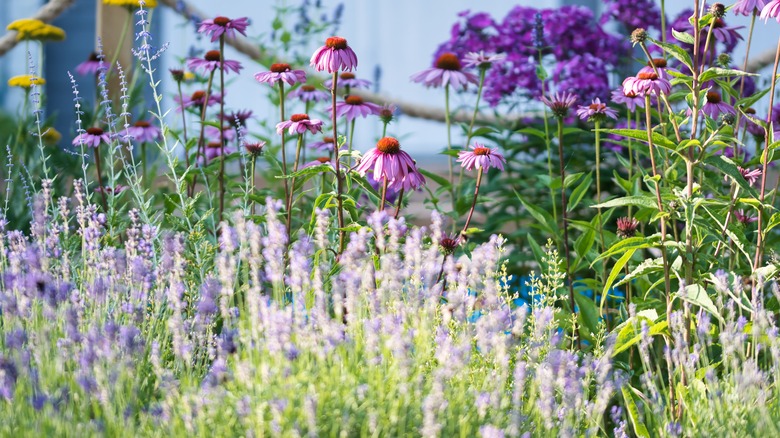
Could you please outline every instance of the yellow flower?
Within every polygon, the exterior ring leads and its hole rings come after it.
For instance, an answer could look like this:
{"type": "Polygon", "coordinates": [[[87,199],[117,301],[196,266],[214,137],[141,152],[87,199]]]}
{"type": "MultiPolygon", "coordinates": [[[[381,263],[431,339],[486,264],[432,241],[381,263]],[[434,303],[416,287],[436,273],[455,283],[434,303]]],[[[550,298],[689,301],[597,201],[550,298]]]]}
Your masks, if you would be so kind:
{"type": "MultiPolygon", "coordinates": [[[[103,0],[103,3],[107,5],[122,6],[130,8],[135,8],[140,6],[140,0],[103,0]]],[[[157,6],[157,0],[146,0],[144,3],[144,8],[147,9],[153,8],[157,6]]]]}
{"type": "Polygon", "coordinates": [[[65,39],[65,34],[64,30],[56,26],[48,24],[36,19],[20,19],[11,23],[7,26],[7,30],[13,30],[18,32],[16,38],[18,41],[25,40],[50,41],[61,41],[65,39]]]}
{"type": "Polygon", "coordinates": [[[13,87],[18,87],[27,89],[31,88],[33,84],[37,85],[41,85],[45,84],[45,80],[40,77],[32,75],[21,75],[12,77],[8,81],[8,86],[13,87]]]}
{"type": "Polygon", "coordinates": [[[52,127],[48,127],[46,131],[42,133],[41,137],[43,141],[47,144],[54,145],[60,142],[62,137],[61,133],[52,127]]]}
{"type": "Polygon", "coordinates": [[[195,74],[191,72],[184,72],[183,77],[183,81],[187,82],[191,81],[195,79],[195,74]]]}

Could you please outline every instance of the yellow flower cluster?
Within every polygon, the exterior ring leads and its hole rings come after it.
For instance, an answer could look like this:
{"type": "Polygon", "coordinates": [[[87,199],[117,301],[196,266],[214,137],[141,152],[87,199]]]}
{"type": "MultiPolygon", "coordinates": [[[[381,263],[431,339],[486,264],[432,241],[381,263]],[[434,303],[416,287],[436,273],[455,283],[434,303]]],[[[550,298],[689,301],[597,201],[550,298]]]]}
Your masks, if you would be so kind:
{"type": "Polygon", "coordinates": [[[56,26],[48,24],[36,19],[25,18],[14,21],[7,26],[7,30],[12,30],[17,31],[17,40],[57,41],[61,41],[65,39],[66,35],[64,30],[56,26]]]}
{"type": "MultiPolygon", "coordinates": [[[[131,8],[135,8],[140,7],[140,0],[103,0],[103,3],[107,5],[121,6],[131,8]]],[[[157,6],[157,0],[145,0],[144,4],[144,8],[147,9],[153,8],[157,6]]]]}
{"type": "Polygon", "coordinates": [[[18,87],[28,89],[35,85],[41,85],[45,84],[45,80],[40,77],[32,75],[21,75],[12,77],[8,81],[8,86],[13,87],[18,87]]]}

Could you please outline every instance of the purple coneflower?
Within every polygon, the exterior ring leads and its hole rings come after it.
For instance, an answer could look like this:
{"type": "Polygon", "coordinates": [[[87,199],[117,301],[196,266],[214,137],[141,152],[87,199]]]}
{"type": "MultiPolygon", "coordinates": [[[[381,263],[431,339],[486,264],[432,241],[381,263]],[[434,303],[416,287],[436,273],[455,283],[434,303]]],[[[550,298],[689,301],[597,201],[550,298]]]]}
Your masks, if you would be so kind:
{"type": "Polygon", "coordinates": [[[481,69],[487,69],[494,63],[504,61],[508,55],[501,53],[484,53],[484,51],[479,52],[469,52],[464,57],[464,62],[465,67],[471,67],[481,69]]]}
{"type": "Polygon", "coordinates": [[[83,145],[89,147],[97,148],[102,143],[110,144],[110,136],[100,128],[92,127],[75,137],[72,143],[75,146],[83,145]]]}
{"type": "Polygon", "coordinates": [[[249,155],[256,156],[260,155],[262,153],[266,143],[265,141],[256,141],[258,142],[244,143],[244,147],[249,155]]]}
{"type": "MultiPolygon", "coordinates": [[[[378,115],[381,110],[379,105],[369,102],[365,102],[361,97],[353,95],[345,97],[344,101],[336,103],[336,113],[337,117],[345,116],[348,122],[360,117],[366,117],[370,115],[378,115]]],[[[332,109],[329,106],[328,111],[332,113],[332,109]]]]}
{"type": "Polygon", "coordinates": [[[618,116],[617,111],[608,107],[607,105],[601,102],[599,98],[594,99],[590,105],[586,106],[580,106],[577,111],[577,115],[583,120],[603,121],[607,117],[611,118],[616,120],[618,116]]]}
{"type": "MultiPolygon", "coordinates": [[[[180,104],[179,108],[180,112],[183,108],[194,106],[200,109],[204,105],[206,97],[206,92],[202,90],[199,90],[194,92],[191,96],[184,96],[180,102],[179,96],[174,96],[175,101],[180,104]]],[[[208,97],[208,101],[207,105],[211,106],[220,102],[223,97],[216,93],[211,93],[208,97]]]]}
{"type": "Polygon", "coordinates": [[[347,71],[351,71],[358,66],[358,61],[355,53],[349,46],[346,39],[341,37],[334,36],[326,39],[325,45],[316,50],[312,56],[309,64],[318,71],[325,71],[329,73],[333,73],[340,70],[347,71]]]}
{"type": "Polygon", "coordinates": [[[218,157],[222,155],[223,149],[225,155],[228,155],[234,152],[234,150],[231,146],[225,145],[224,148],[222,142],[217,141],[207,143],[205,150],[205,158],[207,163],[218,157]]]}
{"type": "Polygon", "coordinates": [[[634,218],[625,217],[617,218],[617,236],[624,239],[634,237],[639,226],[639,222],[634,218]]]}
{"type": "Polygon", "coordinates": [[[331,98],[330,94],[322,90],[318,90],[315,86],[311,85],[304,85],[289,93],[289,97],[299,98],[303,103],[325,101],[331,98]]]}
{"type": "MultiPolygon", "coordinates": [[[[729,27],[722,18],[716,18],[713,24],[712,33],[714,39],[721,42],[727,46],[725,47],[735,47],[738,41],[743,39],[739,32],[739,30],[744,28],[744,26],[734,27],[729,27]]],[[[709,26],[702,27],[702,32],[708,32],[709,26]]]]}
{"type": "Polygon", "coordinates": [[[460,162],[462,166],[468,170],[478,169],[482,168],[487,169],[493,167],[503,171],[506,160],[499,152],[497,148],[490,148],[486,147],[482,144],[476,142],[471,147],[471,151],[465,150],[459,152],[457,162],[460,162]]]}
{"type": "Polygon", "coordinates": [[[450,85],[456,88],[466,88],[469,83],[478,84],[478,78],[474,74],[461,71],[461,64],[457,56],[452,53],[443,53],[436,61],[433,67],[424,70],[414,74],[410,78],[411,82],[421,83],[427,87],[445,87],[450,85]]]}
{"type": "Polygon", "coordinates": [[[332,168],[333,166],[332,160],[328,157],[317,157],[317,158],[302,165],[299,169],[299,170],[307,168],[324,164],[329,164],[332,168]]]}
{"type": "Polygon", "coordinates": [[[269,71],[265,72],[259,72],[254,75],[254,78],[259,82],[271,85],[275,85],[281,81],[285,82],[289,85],[293,85],[296,83],[302,83],[306,81],[306,73],[302,70],[293,70],[289,64],[283,63],[275,63],[270,66],[269,71]]]}
{"type": "Polygon", "coordinates": [[[311,143],[309,147],[319,150],[323,151],[332,152],[335,146],[334,147],[335,142],[333,137],[325,136],[322,140],[311,143]]]}
{"type": "Polygon", "coordinates": [[[228,124],[229,125],[223,125],[221,129],[218,127],[211,125],[207,125],[204,129],[204,136],[208,138],[213,139],[216,141],[221,141],[222,138],[227,141],[231,141],[235,139],[236,135],[236,132],[232,125],[228,124]]]}
{"type": "Polygon", "coordinates": [[[668,80],[661,78],[654,72],[647,73],[638,73],[637,76],[628,77],[623,82],[623,87],[626,93],[633,92],[639,95],[644,95],[648,94],[652,95],[669,94],[671,91],[671,85],[668,80]]]}
{"type": "Polygon", "coordinates": [[[199,32],[207,35],[211,35],[211,41],[213,42],[218,40],[222,34],[229,38],[235,38],[235,33],[238,32],[245,36],[246,36],[246,29],[249,23],[247,17],[243,17],[235,19],[230,19],[223,16],[219,16],[212,19],[205,20],[200,23],[199,32]]]}
{"type": "Polygon", "coordinates": [[[614,103],[619,104],[625,104],[629,111],[635,111],[637,107],[644,108],[644,97],[639,95],[631,90],[626,90],[622,87],[612,91],[611,98],[614,103]]]}
{"type": "Polygon", "coordinates": [[[388,190],[398,191],[402,190],[406,191],[417,190],[425,185],[425,179],[422,174],[417,170],[416,164],[407,168],[405,176],[403,178],[392,181],[388,186],[388,190]]]}
{"type": "Polygon", "coordinates": [[[738,169],[740,173],[750,185],[754,185],[758,181],[762,174],[762,169],[758,168],[752,170],[747,168],[743,168],[738,165],[738,169]]]}
{"type": "Polygon", "coordinates": [[[759,13],[764,8],[766,4],[765,0],[738,0],[734,5],[731,10],[732,14],[738,15],[749,16],[755,13],[759,13]]]}
{"type": "MultiPolygon", "coordinates": [[[[370,81],[363,79],[358,79],[353,73],[349,72],[345,72],[340,74],[338,84],[341,87],[368,89],[372,84],[370,81]]],[[[330,89],[332,85],[332,78],[327,80],[322,83],[326,88],[330,89]]]]}
{"type": "Polygon", "coordinates": [[[758,217],[745,212],[744,210],[737,210],[734,212],[736,218],[741,224],[746,225],[747,225],[758,220],[758,217]]]}
{"type": "Polygon", "coordinates": [[[87,60],[77,65],[75,69],[78,74],[82,76],[86,76],[93,75],[97,74],[98,70],[103,64],[97,52],[92,52],[87,60]]]}
{"type": "Polygon", "coordinates": [[[702,108],[703,113],[716,120],[722,114],[728,114],[735,115],[736,111],[732,106],[722,102],[720,93],[713,91],[709,91],[706,95],[706,101],[702,108]]]}
{"type": "Polygon", "coordinates": [[[151,142],[159,138],[161,133],[160,129],[147,121],[139,120],[125,130],[124,135],[129,135],[135,140],[142,143],[151,142]]]}
{"type": "Polygon", "coordinates": [[[396,105],[392,104],[384,104],[381,108],[379,114],[378,114],[383,123],[388,124],[395,119],[395,115],[398,109],[396,105]]]}
{"type": "Polygon", "coordinates": [[[293,114],[289,120],[281,122],[276,125],[276,130],[279,135],[287,128],[290,135],[296,134],[302,134],[308,131],[314,134],[318,133],[322,131],[323,122],[318,119],[310,119],[307,114],[293,114]]]}
{"type": "Polygon", "coordinates": [[[663,58],[653,58],[652,63],[648,61],[647,65],[643,67],[639,70],[638,74],[648,74],[657,72],[659,77],[663,79],[670,80],[671,76],[668,72],[669,70],[667,60],[663,58]]]}
{"type": "Polygon", "coordinates": [[[413,160],[410,155],[401,149],[398,140],[392,137],[384,137],[378,141],[375,148],[367,152],[362,158],[359,164],[355,169],[361,176],[365,176],[367,172],[372,171],[374,179],[378,181],[382,181],[386,178],[391,184],[397,181],[402,181],[410,173],[419,173],[413,160]]]}
{"type": "Polygon", "coordinates": [[[460,239],[446,236],[439,241],[439,245],[440,249],[444,255],[450,255],[454,253],[460,243],[460,239]]]}
{"type": "Polygon", "coordinates": [[[247,120],[251,118],[253,113],[251,110],[239,110],[227,114],[221,115],[220,118],[223,122],[226,122],[237,128],[240,127],[245,127],[247,120]]]}
{"type": "Polygon", "coordinates": [[[210,73],[219,68],[223,64],[226,72],[232,71],[238,73],[243,68],[239,62],[234,60],[226,60],[222,61],[222,57],[219,50],[212,50],[205,53],[204,58],[192,58],[187,61],[188,68],[192,70],[202,70],[205,72],[210,73]]]}
{"type": "Polygon", "coordinates": [[[763,7],[760,14],[760,18],[766,21],[771,18],[775,18],[780,23],[780,0],[772,0],[763,7]]]}
{"type": "Polygon", "coordinates": [[[544,104],[550,108],[554,116],[560,118],[565,118],[568,114],[569,110],[576,102],[577,96],[571,93],[556,93],[552,98],[542,97],[541,99],[544,104]]]}

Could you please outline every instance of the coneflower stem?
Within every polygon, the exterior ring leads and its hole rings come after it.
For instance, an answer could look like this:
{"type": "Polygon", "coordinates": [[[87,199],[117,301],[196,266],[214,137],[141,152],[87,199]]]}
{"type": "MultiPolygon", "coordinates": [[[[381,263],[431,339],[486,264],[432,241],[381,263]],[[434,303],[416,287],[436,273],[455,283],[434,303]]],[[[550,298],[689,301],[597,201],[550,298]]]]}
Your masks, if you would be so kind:
{"type": "MultiPolygon", "coordinates": [[[[600,123],[597,119],[595,122],[595,142],[596,164],[596,192],[597,190],[596,200],[597,204],[601,204],[602,200],[601,193],[601,184],[600,169],[601,165],[600,154],[600,123]]],[[[602,210],[600,206],[597,207],[598,223],[598,228],[601,246],[601,251],[602,253],[606,251],[606,245],[603,232],[602,210]]],[[[606,282],[606,260],[602,260],[602,281],[606,282]]]]}
{"type": "MultiPolygon", "coordinates": [[[[220,191],[219,200],[219,210],[218,221],[222,221],[224,212],[225,190],[225,142],[223,121],[224,117],[224,99],[220,99],[220,117],[219,121],[220,125],[220,161],[219,184],[220,191]]],[[[225,83],[224,78],[224,58],[225,34],[223,33],[220,37],[220,93],[224,96],[225,83]]]]}
{"type": "MultiPolygon", "coordinates": [[[[447,131],[447,150],[450,154],[452,150],[451,143],[451,131],[450,108],[449,103],[450,99],[449,87],[448,83],[445,87],[445,123],[447,131]]],[[[454,182],[453,159],[452,155],[448,155],[448,160],[450,191],[453,211],[455,211],[456,203],[454,182]]]]}
{"type": "MultiPolygon", "coordinates": [[[[628,144],[629,164],[627,171],[628,175],[628,180],[631,185],[630,191],[627,195],[632,196],[634,192],[633,169],[634,161],[632,140],[629,136],[628,140],[628,144]]],[[[633,118],[631,110],[627,108],[627,120],[630,129],[631,122],[633,118]]],[[[628,217],[631,218],[632,216],[632,207],[630,204],[628,207],[628,217]]],[[[638,130],[638,125],[636,127],[638,130]]]]}
{"type": "Polygon", "coordinates": [[[147,163],[146,142],[142,142],[140,146],[141,151],[142,167],[142,176],[144,183],[148,188],[149,186],[147,179],[147,163]]]}
{"type": "MultiPolygon", "coordinates": [[[[565,274],[568,282],[569,294],[569,303],[572,314],[576,314],[575,301],[573,286],[573,280],[571,275],[570,258],[570,251],[568,239],[568,231],[567,202],[565,180],[565,170],[563,150],[563,117],[556,117],[557,122],[559,165],[559,169],[561,181],[561,211],[563,235],[563,244],[565,257],[566,261],[565,266],[565,274]]],[[[574,330],[574,335],[580,347],[579,339],[580,339],[578,328],[574,330]]]]}
{"type": "Polygon", "coordinates": [[[383,127],[382,138],[386,137],[387,131],[387,129],[388,123],[383,123],[383,127]]]}
{"type": "Polygon", "coordinates": [[[473,197],[472,205],[469,212],[461,234],[465,233],[469,226],[473,215],[478,198],[479,190],[481,183],[484,169],[481,165],[478,169],[478,173],[477,175],[475,189],[473,197]]]}
{"type": "Polygon", "coordinates": [[[337,91],[338,71],[333,72],[333,78],[331,91],[332,105],[331,109],[334,145],[335,159],[334,164],[335,168],[337,192],[336,194],[337,204],[337,217],[339,229],[339,248],[338,255],[342,253],[345,247],[345,236],[343,211],[342,190],[342,181],[340,173],[340,161],[337,128],[337,112],[336,108],[337,98],[337,91]]]}
{"type": "MultiPolygon", "coordinates": [[[[754,270],[758,268],[761,261],[763,249],[763,219],[764,213],[763,204],[765,196],[767,170],[769,159],[769,155],[770,137],[774,137],[771,129],[774,129],[771,123],[773,114],[773,110],[775,91],[777,79],[778,65],[780,62],[780,40],[779,38],[777,46],[772,77],[773,78],[771,86],[769,106],[767,118],[767,122],[771,128],[765,132],[765,145],[762,154],[763,160],[760,195],[759,199],[758,218],[757,228],[758,232],[756,252],[753,266],[754,270]]],[[[756,286],[753,286],[753,293],[755,296],[756,286]]]]}
{"type": "Polygon", "coordinates": [[[670,279],[669,272],[669,268],[667,260],[666,248],[664,244],[666,237],[666,219],[664,214],[664,210],[656,164],[655,159],[655,153],[652,132],[650,105],[650,95],[645,95],[645,103],[646,131],[648,139],[649,152],[651,160],[651,165],[656,195],[657,207],[660,213],[661,237],[661,251],[664,273],[664,280],[667,309],[667,319],[670,318],[672,308],[670,279]]]}
{"type": "MultiPolygon", "coordinates": [[[[188,170],[190,166],[189,151],[187,150],[188,142],[187,130],[186,119],[186,112],[182,106],[182,127],[183,143],[183,147],[185,154],[185,163],[188,170]]],[[[183,105],[183,96],[181,84],[181,81],[177,81],[177,84],[179,100],[183,105]]],[[[189,195],[189,182],[186,182],[186,190],[189,195]]]]}
{"type": "Polygon", "coordinates": [[[356,121],[354,118],[351,122],[350,127],[350,131],[349,136],[347,165],[351,167],[352,148],[353,144],[354,133],[356,121]]]}
{"type": "MultiPolygon", "coordinates": [[[[196,164],[202,160],[203,160],[205,166],[205,146],[204,142],[205,128],[205,120],[208,103],[210,98],[212,85],[213,85],[214,71],[212,71],[209,76],[206,90],[201,108],[200,125],[200,130],[196,154],[196,164]]],[[[194,195],[195,188],[197,180],[197,172],[193,177],[193,184],[192,184],[190,196],[194,195]]],[[[182,111],[184,111],[183,101],[182,103],[182,111]]],[[[205,184],[208,185],[208,181],[206,180],[205,184]]],[[[206,179],[208,178],[204,175],[206,179]]]]}
{"type": "Polygon", "coordinates": [[[387,177],[386,174],[383,178],[381,196],[380,200],[379,211],[384,211],[385,207],[387,190],[388,186],[388,182],[389,182],[387,177]]]}
{"type": "MultiPolygon", "coordinates": [[[[281,130],[281,150],[283,179],[283,183],[285,195],[285,199],[289,199],[290,193],[288,182],[286,178],[287,174],[286,149],[285,130],[281,130]]],[[[279,100],[280,118],[280,122],[285,122],[285,105],[284,82],[280,80],[279,83],[279,100]]],[[[288,228],[288,236],[290,230],[288,228]]]]}
{"type": "MultiPolygon", "coordinates": [[[[287,229],[290,230],[291,226],[291,214],[295,189],[295,177],[292,176],[290,186],[291,186],[290,195],[287,201],[287,206],[286,204],[287,212],[287,229]]],[[[300,133],[298,136],[295,159],[293,166],[293,173],[297,172],[303,143],[304,134],[300,133]]]]}
{"type": "Polygon", "coordinates": [[[94,148],[94,154],[98,184],[101,192],[103,204],[104,211],[108,214],[108,206],[106,192],[108,188],[104,186],[103,181],[101,174],[101,162],[99,150],[99,145],[94,148]]]}
{"type": "MultiPolygon", "coordinates": [[[[749,56],[756,18],[757,14],[755,8],[754,8],[751,20],[746,48],[745,58],[742,71],[745,72],[747,71],[749,56]]],[[[744,88],[746,76],[743,76],[740,81],[739,97],[741,98],[744,91],[744,88]]],[[[741,116],[741,112],[737,110],[737,120],[734,126],[739,126],[739,120],[741,116]]],[[[736,149],[736,142],[735,147],[736,149]]]]}
{"type": "MultiPolygon", "coordinates": [[[[475,107],[472,115],[467,133],[467,138],[464,146],[464,150],[468,149],[471,140],[473,135],[473,129],[478,112],[481,98],[483,91],[487,68],[480,68],[480,76],[476,100],[475,107]]],[[[461,167],[459,173],[458,183],[457,187],[459,193],[464,174],[464,169],[465,168],[461,167]]]]}
{"type": "Polygon", "coordinates": [[[398,200],[396,208],[394,215],[394,218],[397,219],[398,217],[403,204],[404,192],[404,188],[401,188],[399,194],[398,200]]]}
{"type": "MultiPolygon", "coordinates": [[[[251,192],[253,195],[255,191],[256,165],[257,155],[252,153],[251,160],[251,177],[250,175],[251,183],[251,192]]],[[[253,197],[251,200],[251,214],[254,215],[255,213],[255,201],[253,197]]]]}

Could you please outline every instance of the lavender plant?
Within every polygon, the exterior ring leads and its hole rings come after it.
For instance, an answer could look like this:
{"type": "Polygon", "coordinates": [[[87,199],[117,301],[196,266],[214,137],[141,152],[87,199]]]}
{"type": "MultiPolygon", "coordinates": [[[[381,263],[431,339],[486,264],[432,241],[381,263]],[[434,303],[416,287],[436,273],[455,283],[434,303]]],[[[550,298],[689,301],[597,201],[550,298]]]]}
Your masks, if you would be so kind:
{"type": "MultiPolygon", "coordinates": [[[[225,74],[241,74],[241,62],[225,59],[225,48],[253,30],[247,17],[196,19],[197,30],[219,46],[174,71],[176,109],[166,109],[157,65],[167,46],[153,47],[148,12],[157,2],[103,0],[132,11],[137,19],[133,70],[104,61],[102,46],[74,71],[95,78],[99,90],[92,110],[69,72],[75,103],[75,131],[66,153],[48,146],[51,130],[32,55],[28,74],[8,82],[26,92],[18,128],[9,132],[0,227],[0,433],[63,435],[176,435],[579,436],[664,436],[777,435],[780,422],[780,368],[778,260],[772,250],[777,242],[776,188],[768,178],[776,145],[774,100],[780,44],[768,85],[730,63],[741,35],[724,22],[729,12],[752,16],[750,42],[756,17],[780,19],[778,3],[740,0],[732,7],[693,0],[693,8],[667,25],[664,1],[633,15],[626,2],[611,1],[599,22],[586,8],[536,9],[517,6],[501,22],[483,13],[464,13],[430,67],[410,79],[444,91],[448,175],[427,172],[387,129],[396,107],[351,94],[369,83],[355,75],[359,56],[341,36],[331,36],[311,55],[298,53],[308,39],[322,40],[330,22],[315,26],[301,8],[279,7],[266,45],[280,49],[255,76],[280,111],[254,132],[251,109],[231,110],[225,74]],[[462,147],[451,138],[450,94],[475,92],[462,147]],[[384,133],[369,150],[353,142],[357,117],[380,117],[384,133]],[[403,213],[412,193],[427,189],[430,225],[403,213]],[[521,102],[542,110],[521,121],[499,116],[521,102]],[[499,115],[494,126],[478,124],[483,97],[499,115]],[[303,14],[294,36],[285,27],[285,14],[303,14]],[[138,77],[154,98],[147,106],[137,98],[138,77]],[[617,21],[631,37],[605,32],[609,20],[617,21]],[[643,58],[641,67],[629,59],[631,42],[643,58]],[[449,192],[451,208],[439,205],[438,194],[449,192]],[[311,144],[305,138],[325,132],[331,134],[311,144]],[[288,157],[288,137],[296,140],[294,154],[288,157]],[[328,154],[309,161],[306,152],[328,154]]],[[[8,28],[25,38],[60,33],[37,22],[20,20],[8,28]]]]}

